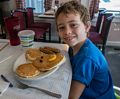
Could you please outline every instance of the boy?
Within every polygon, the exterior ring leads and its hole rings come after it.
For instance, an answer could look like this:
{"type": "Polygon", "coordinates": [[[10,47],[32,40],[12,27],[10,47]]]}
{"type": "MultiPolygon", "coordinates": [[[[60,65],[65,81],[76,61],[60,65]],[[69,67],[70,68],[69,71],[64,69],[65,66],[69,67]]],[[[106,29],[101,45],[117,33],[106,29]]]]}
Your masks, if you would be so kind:
{"type": "Polygon", "coordinates": [[[80,4],[76,1],[71,1],[64,4],[60,7],[58,9],[55,15],[56,19],[56,23],[58,32],[61,39],[70,46],[69,51],[71,64],[72,66],[72,79],[70,91],[69,95],[69,99],[115,99],[112,81],[110,73],[108,69],[108,64],[106,60],[102,54],[99,50],[87,37],[87,33],[89,32],[90,26],[90,19],[88,11],[84,6],[80,4]]]}

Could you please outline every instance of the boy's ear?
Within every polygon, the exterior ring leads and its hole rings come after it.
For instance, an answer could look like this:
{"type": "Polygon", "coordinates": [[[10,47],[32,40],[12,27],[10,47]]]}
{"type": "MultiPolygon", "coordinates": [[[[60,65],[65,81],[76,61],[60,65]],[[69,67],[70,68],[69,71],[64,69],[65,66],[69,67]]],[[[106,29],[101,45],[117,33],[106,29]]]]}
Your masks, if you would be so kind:
{"type": "Polygon", "coordinates": [[[91,25],[91,22],[89,20],[86,25],[86,32],[88,33],[90,29],[91,25]]]}

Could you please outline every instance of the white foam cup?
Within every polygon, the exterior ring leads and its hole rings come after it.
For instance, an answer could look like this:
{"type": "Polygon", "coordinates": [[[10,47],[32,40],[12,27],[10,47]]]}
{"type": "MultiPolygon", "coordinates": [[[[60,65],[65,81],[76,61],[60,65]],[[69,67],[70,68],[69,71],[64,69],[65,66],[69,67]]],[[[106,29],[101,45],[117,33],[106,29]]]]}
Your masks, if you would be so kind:
{"type": "Polygon", "coordinates": [[[31,30],[23,30],[19,32],[18,35],[20,39],[20,42],[23,47],[29,47],[33,46],[34,36],[35,36],[35,32],[31,30]]]}

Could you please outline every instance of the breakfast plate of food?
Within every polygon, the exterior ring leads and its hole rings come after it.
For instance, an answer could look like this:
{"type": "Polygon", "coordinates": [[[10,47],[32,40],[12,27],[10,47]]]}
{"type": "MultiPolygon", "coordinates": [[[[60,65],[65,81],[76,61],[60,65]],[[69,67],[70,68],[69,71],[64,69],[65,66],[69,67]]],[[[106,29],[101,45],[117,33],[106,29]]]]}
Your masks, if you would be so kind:
{"type": "Polygon", "coordinates": [[[37,48],[30,48],[25,51],[25,53],[24,53],[18,57],[14,64],[13,69],[13,70],[15,74],[18,79],[30,81],[37,80],[47,77],[55,72],[65,61],[66,60],[65,57],[59,49],[51,47],[41,47],[37,48]]]}

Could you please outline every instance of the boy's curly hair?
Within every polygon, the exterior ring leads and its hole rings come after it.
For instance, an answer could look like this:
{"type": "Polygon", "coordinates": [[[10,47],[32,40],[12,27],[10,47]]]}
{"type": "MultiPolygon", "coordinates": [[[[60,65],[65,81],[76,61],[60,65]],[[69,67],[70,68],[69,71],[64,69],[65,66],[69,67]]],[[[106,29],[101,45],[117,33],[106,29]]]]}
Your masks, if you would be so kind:
{"type": "Polygon", "coordinates": [[[90,21],[90,16],[88,11],[86,7],[83,6],[83,5],[76,1],[72,0],[72,1],[67,2],[60,7],[58,9],[56,13],[55,14],[55,18],[57,23],[57,18],[61,12],[62,13],[63,13],[67,15],[67,14],[71,13],[75,14],[79,14],[80,16],[80,18],[84,24],[87,24],[88,21],[90,21]]]}

